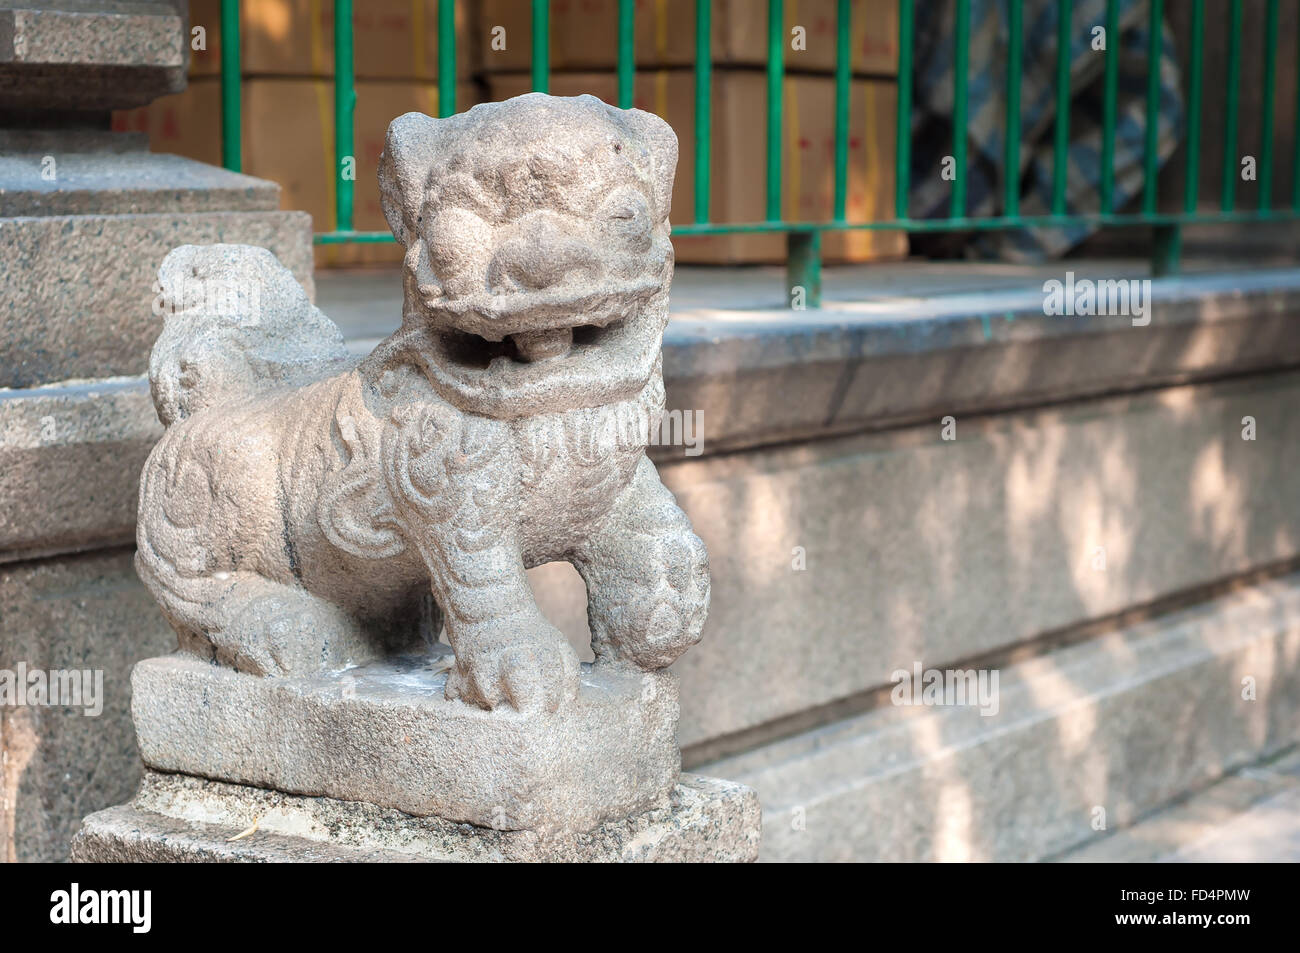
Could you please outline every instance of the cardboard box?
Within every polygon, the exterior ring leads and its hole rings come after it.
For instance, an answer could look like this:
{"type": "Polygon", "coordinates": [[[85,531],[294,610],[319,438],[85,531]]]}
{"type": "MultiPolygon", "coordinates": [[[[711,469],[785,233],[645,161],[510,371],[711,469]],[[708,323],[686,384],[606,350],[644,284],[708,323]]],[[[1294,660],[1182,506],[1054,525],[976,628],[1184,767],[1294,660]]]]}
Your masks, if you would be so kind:
{"type": "MultiPolygon", "coordinates": [[[[251,79],[243,82],[243,172],[281,185],[281,208],[310,212],[315,232],[330,231],[336,228],[333,82],[311,79],[251,79]]],[[[354,227],[361,231],[388,231],[378,196],[377,169],[389,122],[406,111],[438,114],[437,83],[358,81],[354,129],[356,176],[354,187],[354,227]]],[[[194,79],[186,90],[140,109],[114,114],[114,129],[148,131],[152,151],[175,153],[213,164],[220,164],[220,84],[217,78],[194,79]]],[[[317,267],[401,261],[402,249],[395,243],[315,246],[317,267]]],[[[478,100],[476,86],[465,84],[458,88],[458,103],[465,108],[478,100]]]]}
{"type": "MultiPolygon", "coordinates": [[[[332,0],[240,0],[241,72],[247,76],[276,75],[330,77],[334,71],[334,5],[332,0]]],[[[357,79],[438,79],[438,0],[357,0],[353,11],[354,74],[357,79]]],[[[191,50],[191,77],[220,74],[220,0],[190,0],[191,38],[194,25],[205,28],[206,50],[191,50]]],[[[467,78],[478,70],[477,56],[480,46],[471,35],[474,22],[471,0],[456,0],[456,48],[458,77],[467,78]]]]}
{"type": "MultiPolygon", "coordinates": [[[[710,220],[719,223],[753,223],[765,220],[766,146],[766,76],[757,71],[719,71],[714,74],[712,114],[710,220]]],[[[829,221],[833,216],[834,168],[834,79],[820,76],[787,76],[784,83],[783,218],[789,221],[829,221]]],[[[893,218],[896,87],[887,80],[854,80],[851,85],[846,220],[857,223],[893,218]]],[[[694,75],[692,70],[639,71],[634,84],[634,105],[659,115],[672,125],[679,139],[679,156],[670,221],[678,226],[694,220],[694,75]]],[[[673,236],[679,263],[781,263],[786,257],[785,236],[778,232],[705,236],[673,236]]],[[[907,234],[896,231],[826,231],[822,234],[823,256],[827,262],[853,262],[900,258],[907,254],[907,234]]],[[[550,91],[556,95],[593,94],[611,103],[617,100],[617,77],[608,73],[553,74],[550,91]]],[[[529,77],[516,75],[489,76],[489,100],[504,99],[528,91],[529,77]]]]}
{"type": "Polygon", "coordinates": [[[221,165],[221,97],[219,80],[213,76],[190,79],[185,91],[158,99],[148,106],[113,112],[112,130],[148,133],[151,152],[179,154],[211,165],[221,165]]]}
{"type": "MultiPolygon", "coordinates": [[[[618,0],[552,0],[550,7],[550,67],[557,71],[614,69],[617,65],[618,0]]],[[[695,60],[695,0],[637,0],[635,7],[635,56],[638,69],[693,67],[695,60]]],[[[486,72],[530,71],[531,67],[532,20],[530,0],[484,0],[475,6],[479,21],[475,33],[481,46],[480,59],[486,72]]],[[[837,0],[785,0],[785,68],[795,72],[833,72],[836,64],[837,0]],[[795,42],[794,28],[802,28],[802,44],[795,42]]],[[[711,29],[714,66],[766,66],[768,58],[767,5],[763,0],[713,0],[711,29]]],[[[851,69],[855,75],[893,76],[897,74],[898,0],[851,0],[851,69]]]]}

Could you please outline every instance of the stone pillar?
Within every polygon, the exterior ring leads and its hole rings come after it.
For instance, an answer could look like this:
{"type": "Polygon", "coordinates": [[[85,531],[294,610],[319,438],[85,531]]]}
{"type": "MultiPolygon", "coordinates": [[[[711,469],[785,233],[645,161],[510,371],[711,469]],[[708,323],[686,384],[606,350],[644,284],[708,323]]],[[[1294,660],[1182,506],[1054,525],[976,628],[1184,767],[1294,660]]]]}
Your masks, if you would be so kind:
{"type": "Polygon", "coordinates": [[[109,132],[110,110],[134,107],[183,88],[189,59],[185,2],[65,0],[57,4],[0,0],[0,416],[0,860],[62,860],[82,815],[130,797],[141,773],[129,713],[129,673],[136,660],[175,648],[175,637],[137,578],[132,565],[138,476],[149,450],[162,432],[149,398],[147,355],[163,324],[152,308],[158,266],[168,250],[186,243],[241,242],[269,247],[311,293],[310,217],[280,210],[277,185],[174,156],[150,154],[142,136],[109,132]],[[44,676],[75,671],[88,673],[81,707],[47,706],[33,690],[44,676]],[[102,673],[102,698],[93,688],[102,673]]]}

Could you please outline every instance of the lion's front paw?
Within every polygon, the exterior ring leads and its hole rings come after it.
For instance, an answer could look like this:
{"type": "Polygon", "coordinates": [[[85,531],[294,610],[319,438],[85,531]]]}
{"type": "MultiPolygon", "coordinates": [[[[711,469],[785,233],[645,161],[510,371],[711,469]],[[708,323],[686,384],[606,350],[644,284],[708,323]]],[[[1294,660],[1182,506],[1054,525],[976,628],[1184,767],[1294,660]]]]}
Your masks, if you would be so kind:
{"type": "Polygon", "coordinates": [[[499,707],[504,701],[520,712],[554,711],[576,698],[579,684],[579,661],[565,637],[539,615],[526,614],[487,622],[459,634],[454,640],[456,664],[448,676],[445,692],[447,698],[460,700],[488,709],[499,707]]]}
{"type": "Polygon", "coordinates": [[[640,572],[608,576],[595,575],[589,580],[590,596],[588,610],[597,655],[628,659],[645,670],[665,668],[700,639],[708,608],[710,587],[707,553],[701,540],[689,531],[677,534],[666,534],[648,541],[643,539],[633,552],[640,572]]]}

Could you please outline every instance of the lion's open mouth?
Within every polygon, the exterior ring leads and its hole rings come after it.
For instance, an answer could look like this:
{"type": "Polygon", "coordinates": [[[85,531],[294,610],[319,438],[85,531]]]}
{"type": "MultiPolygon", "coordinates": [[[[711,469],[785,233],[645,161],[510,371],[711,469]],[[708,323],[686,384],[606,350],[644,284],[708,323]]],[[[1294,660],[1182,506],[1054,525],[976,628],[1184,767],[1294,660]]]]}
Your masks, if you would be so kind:
{"type": "Polygon", "coordinates": [[[523,383],[526,379],[559,373],[597,373],[602,369],[617,372],[619,360],[630,355],[626,339],[643,325],[639,320],[646,294],[659,286],[657,281],[643,279],[623,284],[592,289],[559,287],[505,294],[480,294],[458,299],[439,297],[425,298],[434,326],[434,343],[448,369],[468,385],[483,386],[487,375],[523,383]]]}
{"type": "Polygon", "coordinates": [[[606,326],[586,325],[509,334],[500,341],[492,341],[472,333],[455,329],[440,332],[439,341],[443,355],[450,363],[468,370],[486,371],[495,364],[500,367],[509,362],[533,363],[573,357],[580,361],[623,331],[625,322],[619,321],[606,326]]]}
{"type": "Polygon", "coordinates": [[[500,335],[484,336],[466,328],[477,323],[456,321],[457,327],[431,327],[425,335],[431,350],[424,363],[431,380],[460,406],[493,416],[514,417],[538,413],[551,406],[593,406],[639,393],[655,366],[664,316],[661,306],[635,299],[619,302],[617,307],[595,311],[571,311],[562,325],[555,313],[530,328],[520,328],[500,335]]]}

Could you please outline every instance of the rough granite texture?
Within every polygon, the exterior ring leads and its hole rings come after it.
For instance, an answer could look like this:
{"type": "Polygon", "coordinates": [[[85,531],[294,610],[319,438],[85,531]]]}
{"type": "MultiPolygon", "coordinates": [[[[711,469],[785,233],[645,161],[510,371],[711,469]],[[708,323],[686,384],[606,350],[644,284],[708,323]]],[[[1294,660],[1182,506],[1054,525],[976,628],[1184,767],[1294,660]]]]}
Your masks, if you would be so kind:
{"type": "Polygon", "coordinates": [[[311,219],[306,213],[273,211],[60,215],[0,219],[0,284],[7,292],[0,300],[0,388],[26,388],[65,380],[138,375],[145,372],[151,346],[162,327],[162,318],[155,313],[157,270],[170,250],[186,243],[244,242],[269,248],[311,292],[311,219]]]}
{"type": "Polygon", "coordinates": [[[170,214],[203,212],[272,211],[279,209],[279,185],[178,156],[149,152],[145,134],[82,130],[0,130],[0,216],[98,215],[121,214],[170,214]]]}
{"type": "MultiPolygon", "coordinates": [[[[955,442],[942,440],[939,420],[923,426],[667,465],[661,472],[711,553],[714,597],[703,643],[676,664],[684,703],[679,740],[684,747],[770,723],[886,685],[892,672],[918,659],[940,667],[1207,584],[1300,557],[1300,415],[1300,374],[1289,372],[984,417],[957,417],[955,442]],[[1256,440],[1242,440],[1244,416],[1257,420],[1256,440]]],[[[569,591],[569,613],[553,615],[566,631],[581,624],[582,594],[569,591]]]]}
{"type": "MultiPolygon", "coordinates": [[[[667,408],[703,413],[704,453],[717,453],[858,431],[937,421],[944,416],[985,414],[1300,365],[1300,268],[1172,276],[1151,281],[1147,326],[1134,327],[1129,316],[1058,317],[1044,315],[1042,288],[1027,278],[1022,289],[910,296],[862,293],[864,300],[821,311],[695,310],[673,315],[663,340],[667,408]]],[[[652,449],[657,460],[681,459],[680,446],[652,449]]]]}
{"type": "Polygon", "coordinates": [[[0,563],[103,545],[123,545],[134,537],[140,468],[162,431],[152,408],[146,379],[126,378],[52,385],[28,390],[0,390],[0,501],[0,563]]]}
{"type": "Polygon", "coordinates": [[[104,110],[133,108],[184,88],[189,51],[186,26],[187,4],[179,0],[0,0],[0,110],[104,110]]]}
{"type": "Polygon", "coordinates": [[[146,772],[136,801],[89,816],[73,842],[73,861],[87,862],[750,862],[758,855],[760,812],[755,793],[740,784],[683,774],[666,806],[605,824],[589,832],[545,835],[532,831],[501,831],[433,818],[417,818],[375,805],[304,797],[181,776],[146,772]],[[256,829],[238,840],[233,839],[256,825],[256,829]]]}
{"type": "Polygon", "coordinates": [[[605,821],[662,805],[677,779],[680,765],[675,736],[678,707],[675,679],[668,673],[585,665],[577,698],[556,712],[487,711],[443,696],[452,657],[446,646],[436,646],[431,654],[395,658],[322,676],[267,678],[240,673],[183,655],[140,661],[132,675],[132,707],[142,759],[151,768],[269,787],[281,791],[363,801],[421,816],[431,815],[502,829],[589,829],[605,821]]]}
{"type": "Polygon", "coordinates": [[[176,639],[134,574],[130,547],[96,553],[0,565],[0,669],[12,672],[23,662],[31,669],[103,671],[103,711],[97,716],[86,715],[84,709],[0,705],[0,861],[61,861],[67,858],[69,841],[85,815],[129,798],[139,782],[141,767],[130,716],[130,673],[138,659],[170,650],[176,639]]]}
{"type": "MultiPolygon", "coordinates": [[[[1300,558],[1300,415],[1300,373],[1283,372],[995,415],[956,417],[956,441],[942,440],[940,420],[910,428],[660,464],[662,475],[711,553],[713,597],[702,644],[675,664],[684,701],[679,735],[687,768],[717,756],[718,743],[744,742],[749,729],[783,731],[784,720],[870,692],[918,658],[936,667],[978,656],[1238,575],[1300,558]],[[1257,420],[1256,440],[1241,439],[1246,415],[1257,420]]],[[[567,633],[585,632],[583,591],[563,566],[546,566],[534,581],[552,619],[567,633]]]]}
{"type": "Polygon", "coordinates": [[[117,375],[144,375],[149,348],[164,321],[155,311],[155,268],[172,245],[184,241],[246,240],[269,246],[307,283],[311,274],[310,218],[302,214],[278,212],[279,186],[174,156],[150,154],[144,136],[85,129],[0,130],[0,217],[0,247],[8,253],[0,266],[8,292],[0,302],[0,498],[9,504],[0,513],[0,562],[130,541],[134,534],[140,468],[161,432],[149,400],[147,380],[117,375]],[[55,161],[53,178],[42,175],[46,155],[55,161]],[[85,282],[68,280],[74,272],[88,277],[85,282]]]}
{"type": "Polygon", "coordinates": [[[135,721],[148,764],[221,779],[369,801],[418,813],[516,828],[583,830],[663,801],[677,772],[675,693],[656,675],[698,640],[709,605],[708,555],[645,454],[664,404],[660,354],[673,261],[667,218],[678,145],[670,126],[648,112],[617,110],[590,96],[567,99],[531,94],[441,120],[411,112],[391,123],[378,176],[385,214],[405,252],[403,325],[358,364],[291,274],[266,249],[232,245],[177,247],[161,264],[158,283],[165,326],[150,355],[149,384],[164,432],[141,476],[136,566],[194,662],[140,666],[135,721]],[[555,559],[575,565],[586,582],[594,668],[584,675],[571,644],[537,608],[525,572],[555,559]],[[434,685],[430,673],[380,676],[362,666],[424,652],[443,627],[455,655],[434,685]],[[366,689],[336,705],[340,684],[351,678],[366,689]]]}

